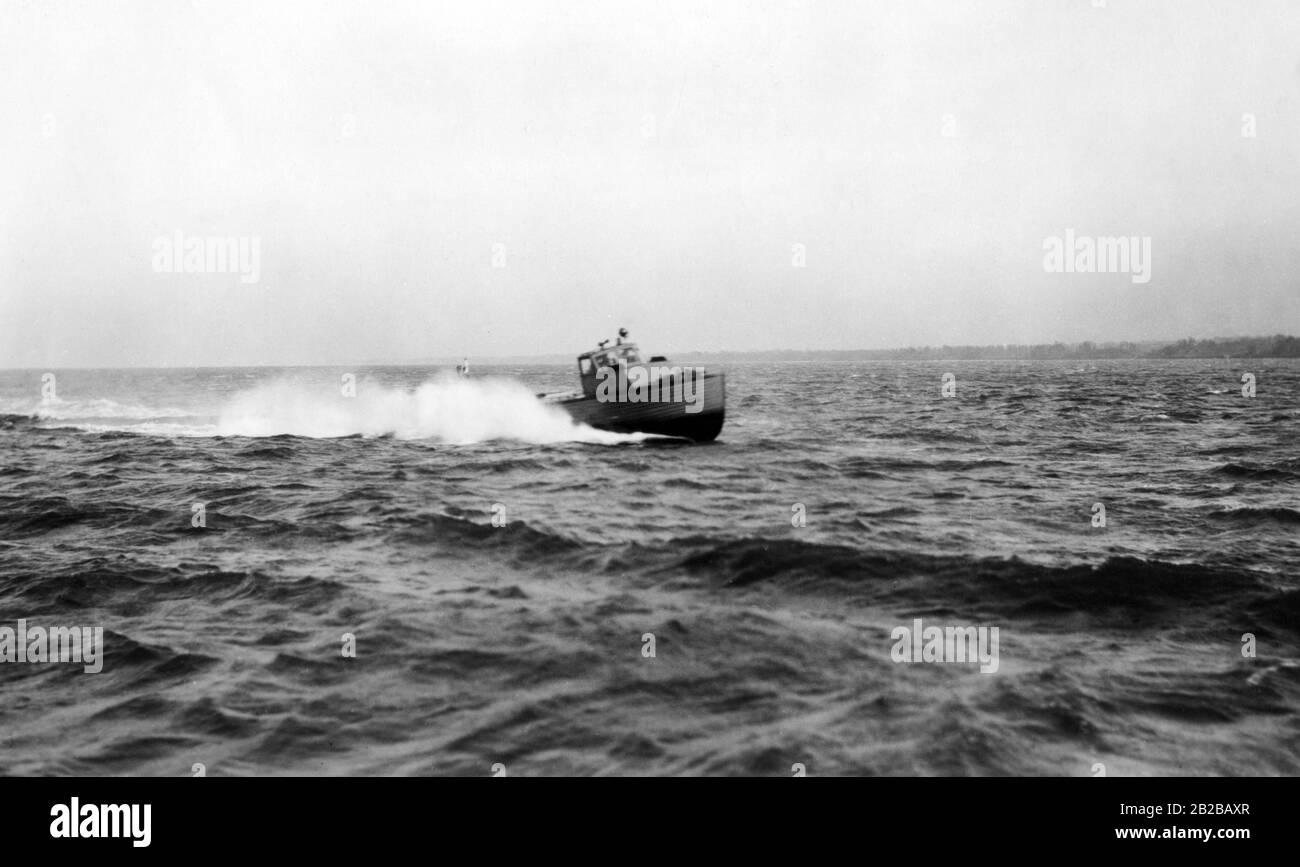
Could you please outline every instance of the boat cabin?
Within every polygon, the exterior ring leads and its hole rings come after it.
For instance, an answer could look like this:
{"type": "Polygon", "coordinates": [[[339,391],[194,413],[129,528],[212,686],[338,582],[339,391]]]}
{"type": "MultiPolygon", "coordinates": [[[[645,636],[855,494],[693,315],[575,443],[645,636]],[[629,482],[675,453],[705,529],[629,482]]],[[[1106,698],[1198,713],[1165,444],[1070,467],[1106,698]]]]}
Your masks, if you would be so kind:
{"type": "Polygon", "coordinates": [[[578,356],[579,374],[584,395],[588,397],[595,397],[597,382],[597,371],[602,367],[617,368],[620,364],[629,365],[642,363],[637,344],[621,341],[614,346],[605,346],[609,341],[602,341],[596,349],[584,353],[578,356]]]}

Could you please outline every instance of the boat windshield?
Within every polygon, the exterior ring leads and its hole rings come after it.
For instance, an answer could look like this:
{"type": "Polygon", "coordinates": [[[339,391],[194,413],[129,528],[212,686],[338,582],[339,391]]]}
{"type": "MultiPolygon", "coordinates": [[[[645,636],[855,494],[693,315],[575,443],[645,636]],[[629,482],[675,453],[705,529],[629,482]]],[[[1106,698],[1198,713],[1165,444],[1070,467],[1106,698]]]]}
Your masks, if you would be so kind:
{"type": "Polygon", "coordinates": [[[594,356],[596,367],[615,366],[621,361],[628,364],[638,364],[641,360],[637,349],[634,345],[624,344],[609,349],[594,356]]]}

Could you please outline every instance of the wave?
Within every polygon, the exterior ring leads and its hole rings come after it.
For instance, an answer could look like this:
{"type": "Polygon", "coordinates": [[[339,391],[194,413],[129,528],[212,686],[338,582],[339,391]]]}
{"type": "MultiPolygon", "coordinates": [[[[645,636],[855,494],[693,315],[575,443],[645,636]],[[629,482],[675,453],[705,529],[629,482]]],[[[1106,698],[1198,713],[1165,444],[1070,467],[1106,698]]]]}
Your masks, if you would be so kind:
{"type": "Polygon", "coordinates": [[[388,538],[396,544],[435,546],[463,556],[495,556],[550,574],[564,570],[615,575],[635,583],[681,587],[684,579],[697,587],[748,588],[798,595],[827,596],[905,610],[944,608],[1012,618],[1084,615],[1131,625],[1162,617],[1207,611],[1217,607],[1238,612],[1267,608],[1270,600],[1284,600],[1293,608],[1297,593],[1279,593],[1271,576],[1248,569],[1116,556],[1093,563],[1045,564],[1020,559],[959,555],[947,556],[811,542],[790,539],[683,537],[656,542],[608,544],[580,541],[517,521],[496,529],[484,521],[445,515],[398,518],[388,538]]]}
{"type": "Polygon", "coordinates": [[[1268,521],[1276,521],[1281,523],[1294,524],[1300,523],[1300,511],[1285,507],[1237,507],[1214,512],[1210,517],[1222,520],[1251,522],[1268,521]]]}
{"type": "Polygon", "coordinates": [[[0,430],[31,429],[71,429],[100,434],[123,433],[159,436],[199,436],[212,434],[211,418],[195,414],[188,410],[168,406],[158,407],[116,401],[108,398],[77,400],[56,398],[48,400],[16,400],[0,401],[0,430]]]}
{"type": "Polygon", "coordinates": [[[212,564],[188,562],[163,566],[124,557],[94,557],[57,569],[19,569],[0,577],[0,591],[33,616],[44,616],[72,605],[82,607],[119,604],[122,600],[146,596],[151,602],[200,600],[209,605],[249,600],[265,603],[290,604],[303,611],[321,609],[336,601],[345,591],[345,586],[333,580],[309,576],[283,577],[260,571],[229,571],[212,564]]]}
{"type": "Polygon", "coordinates": [[[889,456],[867,457],[854,456],[840,461],[837,465],[839,471],[849,478],[889,478],[889,473],[900,471],[929,470],[942,473],[953,474],[993,468],[1016,466],[1013,462],[990,458],[968,459],[940,459],[924,460],[889,456]]]}
{"type": "Polygon", "coordinates": [[[129,403],[123,403],[106,398],[75,400],[55,398],[45,401],[29,402],[27,412],[43,421],[83,421],[106,420],[131,421],[153,421],[190,418],[194,415],[188,410],[171,407],[153,407],[129,403]]]}
{"type": "Polygon", "coordinates": [[[10,401],[0,408],[0,429],[67,427],[98,434],[123,433],[167,437],[265,437],[290,436],[313,438],[384,437],[452,444],[468,444],[504,440],[533,444],[574,442],[607,445],[641,442],[652,438],[644,434],[612,434],[576,422],[560,408],[543,403],[522,383],[500,378],[464,378],[447,375],[410,390],[361,381],[355,384],[355,396],[345,396],[339,385],[284,378],[263,383],[226,399],[222,405],[191,410],[118,401],[107,398],[82,400],[10,401]]]}
{"type": "Polygon", "coordinates": [[[13,430],[21,428],[28,428],[36,424],[39,420],[35,415],[28,415],[5,413],[0,413],[0,430],[13,430]]]}
{"type": "Polygon", "coordinates": [[[295,380],[281,380],[260,385],[229,400],[220,412],[215,429],[217,435],[260,437],[288,435],[318,438],[343,437],[356,435],[467,444],[506,439],[533,444],[572,442],[607,444],[641,441],[644,436],[609,433],[578,424],[561,409],[544,404],[523,384],[507,379],[469,379],[447,376],[410,390],[357,382],[354,396],[345,396],[340,388],[312,386],[295,380]]]}
{"type": "MultiPolygon", "coordinates": [[[[1115,555],[1096,563],[1042,564],[1011,558],[930,555],[897,550],[868,550],[790,540],[713,539],[674,540],[689,552],[664,559],[657,570],[666,577],[685,572],[711,585],[726,588],[764,589],[799,596],[820,596],[907,612],[962,611],[965,615],[1013,620],[1064,618],[1070,629],[1077,629],[1071,618],[1078,616],[1128,629],[1163,620],[1180,623],[1186,628],[1219,629],[1224,617],[1243,619],[1263,611],[1276,612],[1277,604],[1294,610],[1296,593],[1277,589],[1273,576],[1242,568],[1199,565],[1115,555]]],[[[1266,617],[1279,632],[1298,634],[1294,618],[1266,617]]]]}
{"type": "Polygon", "coordinates": [[[1288,480],[1300,478],[1300,461],[1292,460],[1286,460],[1274,465],[1264,465],[1246,462],[1233,462],[1217,467],[1214,472],[1227,476],[1257,480],[1267,480],[1271,479],[1288,480]]]}

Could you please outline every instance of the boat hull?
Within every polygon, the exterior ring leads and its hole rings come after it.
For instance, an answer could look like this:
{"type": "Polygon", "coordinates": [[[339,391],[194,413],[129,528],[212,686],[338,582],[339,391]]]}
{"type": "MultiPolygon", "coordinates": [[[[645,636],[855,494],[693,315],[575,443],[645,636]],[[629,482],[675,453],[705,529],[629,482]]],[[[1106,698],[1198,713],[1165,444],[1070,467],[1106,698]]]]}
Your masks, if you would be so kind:
{"type": "Polygon", "coordinates": [[[622,433],[644,433],[689,439],[698,442],[710,442],[719,435],[725,420],[725,373],[706,373],[702,383],[702,399],[698,412],[688,412],[689,406],[682,402],[647,402],[603,401],[579,395],[557,399],[552,402],[564,409],[577,421],[598,429],[622,433]]]}

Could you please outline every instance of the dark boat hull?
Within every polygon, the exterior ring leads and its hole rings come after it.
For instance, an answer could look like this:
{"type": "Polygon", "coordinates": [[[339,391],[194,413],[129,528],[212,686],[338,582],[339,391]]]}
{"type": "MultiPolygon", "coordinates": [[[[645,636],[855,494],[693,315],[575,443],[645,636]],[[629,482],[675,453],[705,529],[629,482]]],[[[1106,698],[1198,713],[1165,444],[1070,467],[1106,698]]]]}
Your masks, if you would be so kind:
{"type": "Polygon", "coordinates": [[[688,406],[681,402],[634,403],[628,402],[600,401],[593,397],[577,396],[554,401],[577,421],[598,429],[622,433],[644,433],[684,438],[699,442],[713,441],[722,429],[725,419],[725,373],[711,373],[704,376],[702,390],[703,398],[699,412],[687,412],[688,406]]]}

